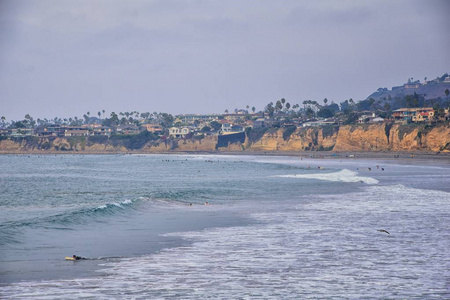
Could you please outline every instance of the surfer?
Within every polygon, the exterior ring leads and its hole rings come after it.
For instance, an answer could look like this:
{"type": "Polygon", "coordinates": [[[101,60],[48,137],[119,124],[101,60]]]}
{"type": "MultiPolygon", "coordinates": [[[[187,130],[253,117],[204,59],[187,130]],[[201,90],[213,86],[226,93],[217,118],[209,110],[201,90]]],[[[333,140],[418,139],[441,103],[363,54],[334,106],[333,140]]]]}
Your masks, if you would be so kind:
{"type": "Polygon", "coordinates": [[[78,260],[85,259],[84,257],[80,257],[80,256],[73,255],[72,257],[74,260],[78,260]]]}

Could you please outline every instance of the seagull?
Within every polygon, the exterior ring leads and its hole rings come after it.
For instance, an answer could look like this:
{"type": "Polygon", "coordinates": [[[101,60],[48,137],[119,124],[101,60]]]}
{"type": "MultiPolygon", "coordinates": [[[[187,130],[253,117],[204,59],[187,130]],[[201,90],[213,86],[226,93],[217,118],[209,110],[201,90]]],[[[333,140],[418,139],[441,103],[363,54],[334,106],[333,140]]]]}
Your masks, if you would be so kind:
{"type": "Polygon", "coordinates": [[[386,232],[384,233],[390,234],[387,230],[381,229],[380,230],[376,230],[380,232],[386,232]]]}

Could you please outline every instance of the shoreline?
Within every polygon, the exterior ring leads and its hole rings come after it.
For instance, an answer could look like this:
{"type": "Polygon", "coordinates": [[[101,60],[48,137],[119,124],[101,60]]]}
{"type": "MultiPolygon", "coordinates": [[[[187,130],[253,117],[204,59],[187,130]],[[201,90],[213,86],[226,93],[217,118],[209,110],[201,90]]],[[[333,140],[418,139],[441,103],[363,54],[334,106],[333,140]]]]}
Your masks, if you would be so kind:
{"type": "Polygon", "coordinates": [[[208,151],[170,151],[158,152],[136,151],[117,152],[105,151],[45,151],[1,151],[0,155],[87,155],[172,155],[234,155],[273,156],[288,156],[305,158],[318,159],[387,159],[391,160],[406,159],[444,160],[450,160],[450,152],[411,151],[396,151],[382,152],[360,151],[326,151],[311,152],[293,151],[208,151]]]}

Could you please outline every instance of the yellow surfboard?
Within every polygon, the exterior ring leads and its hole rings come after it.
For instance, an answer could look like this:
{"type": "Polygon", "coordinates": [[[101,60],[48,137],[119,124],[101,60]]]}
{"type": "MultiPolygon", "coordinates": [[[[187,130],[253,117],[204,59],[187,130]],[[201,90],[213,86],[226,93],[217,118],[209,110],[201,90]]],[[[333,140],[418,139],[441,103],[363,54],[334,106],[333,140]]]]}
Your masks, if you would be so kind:
{"type": "Polygon", "coordinates": [[[75,258],[68,256],[67,257],[66,255],[65,260],[77,260],[75,258]]]}

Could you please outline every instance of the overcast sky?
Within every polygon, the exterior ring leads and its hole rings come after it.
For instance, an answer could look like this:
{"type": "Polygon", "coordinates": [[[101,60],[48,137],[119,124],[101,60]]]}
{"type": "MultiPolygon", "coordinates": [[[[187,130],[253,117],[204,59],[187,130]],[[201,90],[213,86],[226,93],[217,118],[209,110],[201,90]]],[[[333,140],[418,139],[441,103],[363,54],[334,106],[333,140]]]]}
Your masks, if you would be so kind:
{"type": "Polygon", "coordinates": [[[104,109],[107,113],[125,111],[183,113],[221,113],[248,105],[260,110],[269,102],[284,98],[293,105],[308,99],[322,101],[325,97],[337,103],[350,98],[361,101],[378,88],[402,84],[410,77],[423,81],[424,77],[434,78],[450,71],[450,1],[430,0],[323,1],[277,0],[228,0],[216,1],[196,0],[174,1],[167,0],[141,1],[128,0],[46,1],[0,0],[0,114],[11,120],[23,119],[26,113],[42,118],[81,116],[88,111],[93,115],[104,109]]]}

